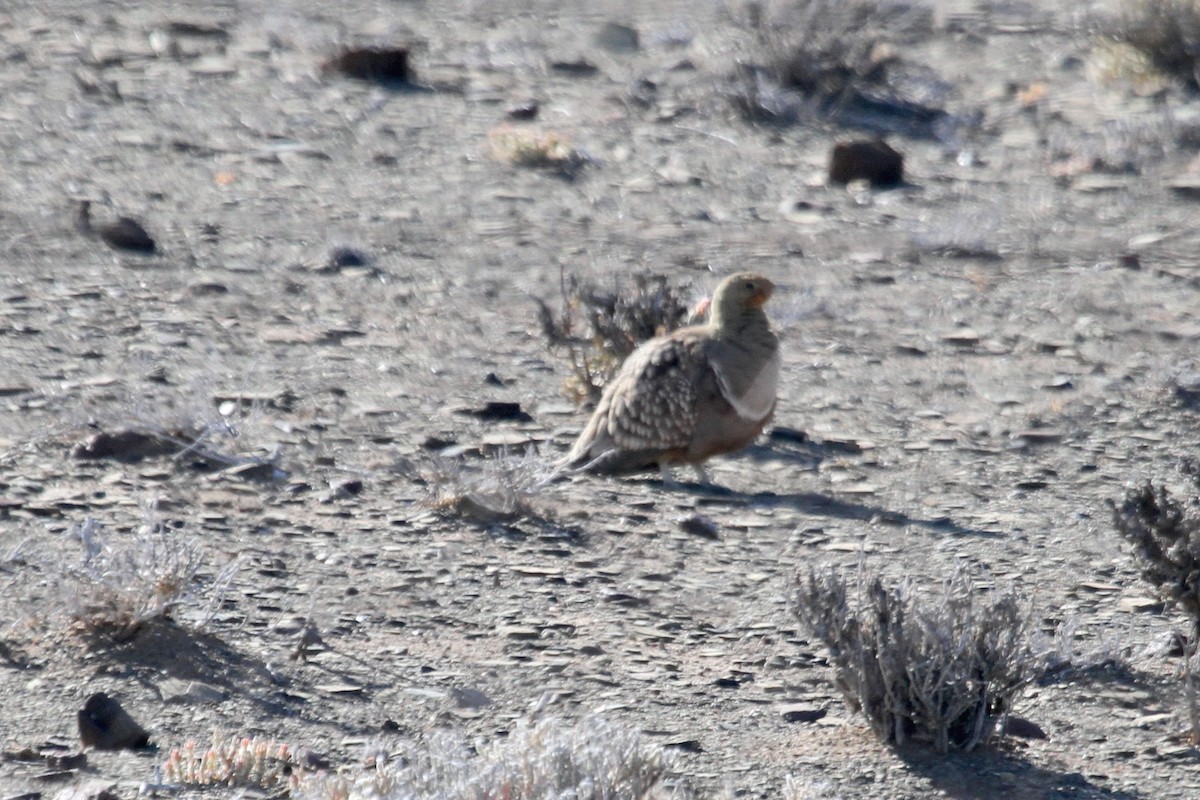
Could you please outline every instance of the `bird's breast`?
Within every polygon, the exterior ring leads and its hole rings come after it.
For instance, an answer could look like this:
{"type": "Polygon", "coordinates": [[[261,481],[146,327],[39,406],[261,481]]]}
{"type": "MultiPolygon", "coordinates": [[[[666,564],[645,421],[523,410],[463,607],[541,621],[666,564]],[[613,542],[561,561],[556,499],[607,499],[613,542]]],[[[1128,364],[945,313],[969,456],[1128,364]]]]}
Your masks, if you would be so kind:
{"type": "Polygon", "coordinates": [[[745,369],[745,362],[731,367],[722,367],[719,362],[713,362],[712,366],[723,396],[740,418],[753,422],[759,422],[766,418],[774,408],[777,396],[781,359],[777,348],[755,373],[734,374],[745,369]]]}

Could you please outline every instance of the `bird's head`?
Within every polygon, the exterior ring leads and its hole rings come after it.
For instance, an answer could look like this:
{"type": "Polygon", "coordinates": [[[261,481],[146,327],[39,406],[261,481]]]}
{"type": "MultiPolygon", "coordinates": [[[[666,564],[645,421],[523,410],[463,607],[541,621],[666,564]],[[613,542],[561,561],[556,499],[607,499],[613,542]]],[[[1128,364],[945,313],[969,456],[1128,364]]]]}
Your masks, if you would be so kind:
{"type": "Polygon", "coordinates": [[[711,305],[712,309],[712,325],[717,326],[734,321],[753,311],[760,310],[771,296],[775,287],[772,281],[757,273],[743,272],[726,277],[716,288],[711,305]]]}

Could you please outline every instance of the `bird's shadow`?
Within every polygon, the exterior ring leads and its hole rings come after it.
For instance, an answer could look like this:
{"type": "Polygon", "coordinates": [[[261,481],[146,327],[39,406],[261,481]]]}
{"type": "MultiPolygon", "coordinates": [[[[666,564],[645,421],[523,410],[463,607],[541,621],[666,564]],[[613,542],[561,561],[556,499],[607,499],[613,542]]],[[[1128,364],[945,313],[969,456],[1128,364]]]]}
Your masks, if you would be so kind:
{"type": "MultiPolygon", "coordinates": [[[[676,485],[678,490],[704,497],[723,498],[746,505],[790,508],[804,514],[890,525],[900,527],[913,526],[941,534],[987,538],[998,538],[1000,533],[960,524],[947,516],[928,518],[918,517],[878,505],[816,492],[781,492],[769,489],[748,492],[713,484],[685,483],[676,485]]],[[[789,461],[806,470],[817,470],[822,462],[831,457],[853,455],[864,451],[854,442],[839,440],[813,440],[801,431],[785,428],[775,428],[766,442],[749,447],[739,453],[739,457],[759,461],[789,461]]]]}
{"type": "Polygon", "coordinates": [[[948,517],[922,518],[881,506],[848,500],[817,492],[780,493],[769,490],[747,492],[711,484],[688,483],[677,486],[678,490],[702,497],[724,498],[749,506],[790,508],[808,515],[891,525],[898,527],[914,526],[942,534],[996,538],[1000,536],[998,532],[962,525],[948,517]]]}

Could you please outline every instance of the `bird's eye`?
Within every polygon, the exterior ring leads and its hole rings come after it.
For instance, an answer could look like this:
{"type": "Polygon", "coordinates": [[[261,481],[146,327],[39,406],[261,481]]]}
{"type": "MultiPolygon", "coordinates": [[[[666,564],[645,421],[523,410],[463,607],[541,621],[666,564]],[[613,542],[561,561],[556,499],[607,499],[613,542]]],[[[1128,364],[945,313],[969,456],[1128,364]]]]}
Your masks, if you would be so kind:
{"type": "Polygon", "coordinates": [[[751,282],[746,282],[745,284],[745,288],[749,290],[753,290],[755,288],[753,283],[751,282]]]}

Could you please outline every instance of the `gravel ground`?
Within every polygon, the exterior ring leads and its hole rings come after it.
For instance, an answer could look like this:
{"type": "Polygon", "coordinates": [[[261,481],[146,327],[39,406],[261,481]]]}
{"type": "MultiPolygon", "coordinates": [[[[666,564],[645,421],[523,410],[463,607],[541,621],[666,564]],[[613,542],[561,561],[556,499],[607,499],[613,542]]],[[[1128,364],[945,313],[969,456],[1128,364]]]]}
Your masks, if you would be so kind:
{"type": "Polygon", "coordinates": [[[220,732],[285,740],[351,770],[371,742],[394,748],[445,727],[469,741],[499,741],[522,720],[600,718],[638,731],[677,757],[671,787],[705,796],[780,798],[787,775],[817,798],[1186,798],[1200,796],[1200,754],[1185,739],[1187,716],[1170,639],[1187,621],[1155,600],[1114,530],[1106,503],[1147,477],[1183,487],[1175,465],[1196,450],[1198,252],[1194,176],[1200,103],[1177,87],[1154,92],[1098,79],[1081,3],[1054,12],[1020,4],[940,3],[922,28],[893,42],[909,98],[939,110],[937,129],[889,137],[905,156],[906,184],[890,190],[825,185],[829,147],[856,131],[782,95],[796,122],[749,121],[738,110],[748,65],[768,61],[737,3],[436,2],[207,4],[12,0],[0,13],[0,244],[0,705],[0,796],[135,795],[170,748],[220,732]],[[533,491],[517,519],[434,501],[438,450],[455,458],[450,483],[496,474],[506,454],[537,446],[517,477],[562,454],[587,417],[563,392],[571,366],[542,339],[534,296],[558,304],[564,275],[626,287],[635,273],[661,273],[695,300],[736,269],[764,272],[780,286],[768,309],[783,337],[784,371],[774,430],[746,452],[710,464],[720,491],[643,479],[573,478],[533,491]],[[888,749],[840,699],[825,655],[787,608],[796,574],[814,564],[855,568],[864,551],[868,569],[935,587],[960,568],[1021,593],[1037,630],[1077,624],[1076,661],[1113,655],[1120,665],[1038,682],[1017,701],[1016,713],[1047,733],[952,756],[888,749]],[[234,564],[225,595],[200,589],[175,617],[115,646],[87,645],[67,620],[81,527],[94,519],[105,544],[127,547],[150,520],[176,548],[194,547],[209,584],[234,564]],[[84,768],[48,768],[45,754],[77,750],[76,710],[97,690],[118,698],[161,748],[158,754],[90,751],[84,768]],[[81,458],[74,448],[99,430],[207,431],[202,449],[132,461],[81,458]],[[344,44],[410,44],[415,85],[383,87],[319,69],[344,44]],[[114,251],[74,228],[76,200],[91,197],[97,224],[121,214],[140,218],[159,246],[152,256],[114,251]],[[569,163],[530,168],[492,157],[504,137],[544,136],[575,153],[569,163]],[[496,420],[487,403],[518,403],[525,414],[496,420]],[[679,522],[697,514],[712,522],[707,536],[679,522]],[[506,118],[536,100],[535,120],[506,118]]]}

